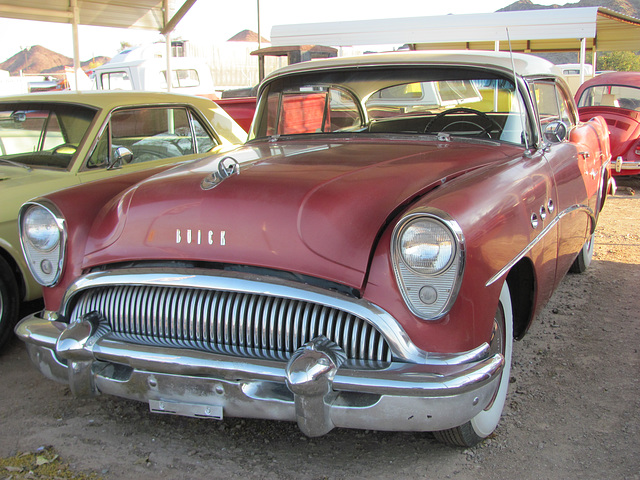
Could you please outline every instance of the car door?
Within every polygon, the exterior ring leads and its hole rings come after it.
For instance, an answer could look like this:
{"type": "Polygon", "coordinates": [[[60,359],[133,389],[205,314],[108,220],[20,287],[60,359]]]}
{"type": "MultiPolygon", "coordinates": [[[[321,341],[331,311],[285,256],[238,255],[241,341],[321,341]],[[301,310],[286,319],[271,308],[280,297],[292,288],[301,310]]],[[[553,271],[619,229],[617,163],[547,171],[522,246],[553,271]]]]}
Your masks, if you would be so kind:
{"type": "Polygon", "coordinates": [[[596,203],[599,189],[600,176],[595,163],[600,156],[597,136],[591,127],[577,123],[577,114],[567,93],[552,80],[535,80],[532,85],[541,125],[543,131],[556,122],[561,122],[566,126],[567,136],[559,141],[547,144],[545,148],[545,156],[550,166],[556,185],[556,203],[553,207],[558,217],[558,258],[556,284],[560,281],[571,265],[577,252],[581,249],[591,231],[592,219],[597,207],[596,203]]]}
{"type": "Polygon", "coordinates": [[[134,108],[122,108],[113,112],[103,127],[79,175],[84,182],[112,175],[173,164],[195,158],[213,150],[220,143],[214,135],[194,113],[187,106],[146,106],[134,108]]]}

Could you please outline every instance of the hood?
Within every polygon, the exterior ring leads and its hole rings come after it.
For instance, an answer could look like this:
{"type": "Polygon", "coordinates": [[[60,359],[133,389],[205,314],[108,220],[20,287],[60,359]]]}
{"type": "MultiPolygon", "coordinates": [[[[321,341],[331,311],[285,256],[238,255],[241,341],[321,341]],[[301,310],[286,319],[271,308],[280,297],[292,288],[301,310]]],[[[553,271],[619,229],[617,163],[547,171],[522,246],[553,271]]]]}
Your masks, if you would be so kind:
{"type": "Polygon", "coordinates": [[[12,180],[15,182],[20,182],[20,179],[29,178],[33,170],[25,168],[20,166],[7,164],[0,162],[0,182],[5,182],[0,184],[4,186],[7,185],[6,181],[12,180]]]}
{"type": "Polygon", "coordinates": [[[34,168],[29,170],[23,167],[10,165],[0,162],[0,205],[1,221],[15,220],[21,205],[26,201],[43,194],[71,185],[70,181],[75,183],[75,176],[66,171],[58,171],[34,168]]]}
{"type": "Polygon", "coordinates": [[[240,173],[229,177],[213,188],[205,191],[201,185],[210,172],[217,171],[219,156],[178,167],[140,183],[116,199],[104,209],[92,228],[85,252],[85,267],[134,260],[182,260],[216,262],[264,267],[310,275],[360,288],[364,280],[373,247],[385,226],[402,206],[446,181],[469,171],[522,154],[522,148],[458,142],[440,143],[361,140],[336,143],[267,143],[244,147],[232,156],[241,163],[240,173]]]}

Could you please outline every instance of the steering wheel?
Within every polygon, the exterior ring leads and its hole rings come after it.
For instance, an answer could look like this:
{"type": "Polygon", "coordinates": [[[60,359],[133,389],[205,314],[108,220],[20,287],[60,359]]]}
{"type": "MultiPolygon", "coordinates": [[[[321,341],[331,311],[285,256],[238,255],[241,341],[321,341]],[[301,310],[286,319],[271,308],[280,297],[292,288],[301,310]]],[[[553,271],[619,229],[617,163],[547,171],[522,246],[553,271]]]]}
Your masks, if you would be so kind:
{"type": "Polygon", "coordinates": [[[55,147],[52,151],[53,154],[73,154],[77,151],[77,146],[73,144],[69,143],[65,143],[55,147]],[[64,150],[68,150],[69,151],[64,151],[64,150]]]}
{"type": "Polygon", "coordinates": [[[485,113],[474,109],[462,107],[458,107],[452,109],[446,110],[436,115],[425,127],[424,133],[434,133],[447,131],[446,129],[459,124],[464,124],[471,125],[479,129],[479,134],[477,136],[484,135],[492,139],[491,132],[493,130],[498,130],[498,137],[502,132],[502,127],[492,118],[485,113]],[[486,126],[469,119],[465,119],[443,124],[441,128],[436,128],[445,116],[453,114],[459,114],[461,113],[473,114],[483,120],[486,126]]]}

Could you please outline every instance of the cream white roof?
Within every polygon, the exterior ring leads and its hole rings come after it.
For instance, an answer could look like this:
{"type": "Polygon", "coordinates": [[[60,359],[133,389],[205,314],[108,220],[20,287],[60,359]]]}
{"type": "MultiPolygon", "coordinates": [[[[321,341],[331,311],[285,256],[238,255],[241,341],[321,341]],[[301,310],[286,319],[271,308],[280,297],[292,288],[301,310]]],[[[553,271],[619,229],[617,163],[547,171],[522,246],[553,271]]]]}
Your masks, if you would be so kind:
{"type": "Polygon", "coordinates": [[[536,56],[518,53],[511,55],[507,52],[477,51],[467,51],[453,50],[449,51],[408,51],[361,55],[352,57],[341,57],[311,61],[294,64],[281,68],[266,78],[294,72],[344,67],[352,65],[357,66],[406,64],[464,65],[485,67],[492,66],[507,72],[512,72],[514,67],[517,74],[524,76],[539,75],[549,75],[560,76],[561,72],[555,65],[548,61],[536,56]]]}

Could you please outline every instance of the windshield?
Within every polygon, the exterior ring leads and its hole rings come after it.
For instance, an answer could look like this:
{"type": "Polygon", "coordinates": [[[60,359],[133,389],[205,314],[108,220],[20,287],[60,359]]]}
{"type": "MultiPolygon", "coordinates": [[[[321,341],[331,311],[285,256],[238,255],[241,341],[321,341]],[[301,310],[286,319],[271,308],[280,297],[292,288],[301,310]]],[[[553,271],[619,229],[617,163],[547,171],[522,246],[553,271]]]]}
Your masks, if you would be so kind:
{"type": "Polygon", "coordinates": [[[6,163],[19,164],[30,167],[41,167],[67,169],[80,143],[83,139],[96,112],[88,108],[74,105],[15,104],[11,105],[3,104],[0,108],[0,160],[6,163]]]}
{"type": "Polygon", "coordinates": [[[631,110],[640,111],[640,88],[628,86],[606,85],[601,85],[588,88],[583,92],[579,100],[578,107],[602,106],[622,108],[631,110]]]}
{"type": "Polygon", "coordinates": [[[358,70],[317,72],[280,77],[268,83],[261,96],[251,138],[307,134],[320,135],[347,132],[351,135],[384,134],[401,134],[406,135],[446,133],[451,136],[483,138],[519,144],[523,143],[523,128],[529,129],[528,122],[512,80],[479,69],[413,67],[409,68],[363,68],[358,70]]]}

